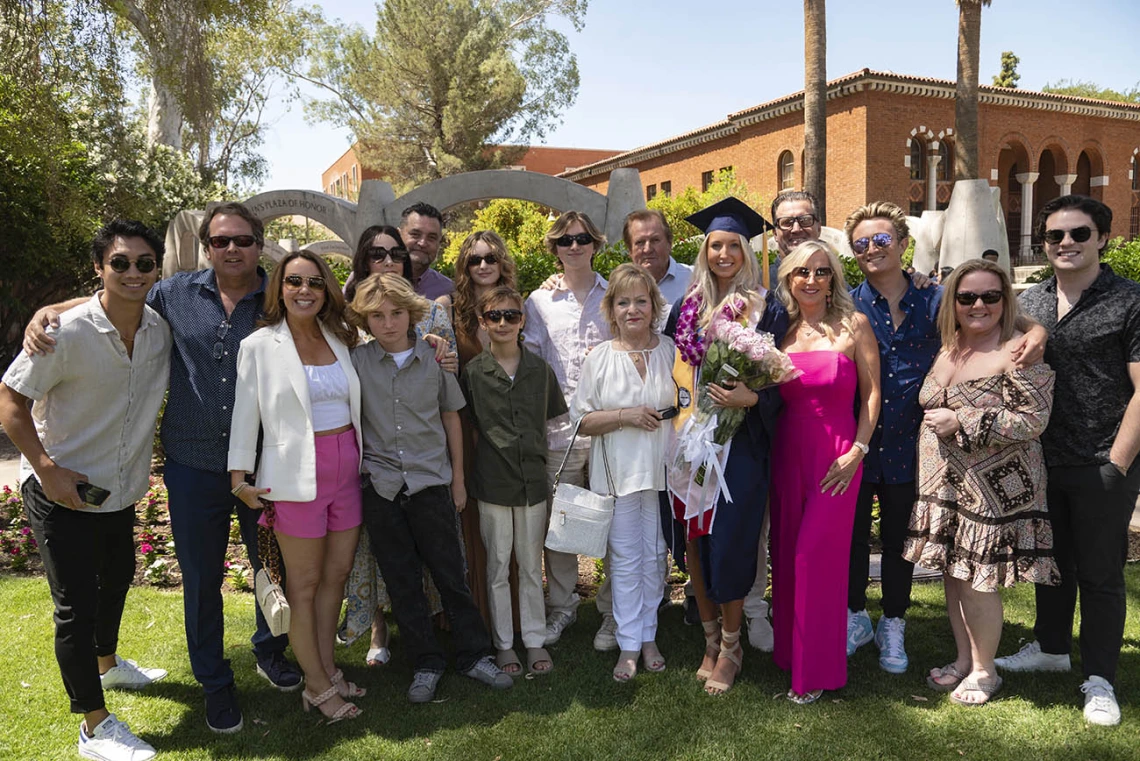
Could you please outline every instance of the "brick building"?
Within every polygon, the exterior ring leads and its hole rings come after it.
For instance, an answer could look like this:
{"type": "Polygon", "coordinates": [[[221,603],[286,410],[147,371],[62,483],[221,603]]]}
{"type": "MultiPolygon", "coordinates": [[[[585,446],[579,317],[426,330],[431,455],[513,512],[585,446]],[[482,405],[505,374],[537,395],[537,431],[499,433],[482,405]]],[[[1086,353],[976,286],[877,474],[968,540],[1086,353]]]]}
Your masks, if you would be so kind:
{"type": "MultiPolygon", "coordinates": [[[[564,148],[544,146],[530,146],[517,163],[508,168],[555,175],[614,156],[619,152],[615,150],[564,148]]],[[[380,173],[361,165],[357,152],[358,144],[354,144],[322,173],[321,186],[326,193],[343,198],[354,198],[364,180],[383,179],[380,173]]]]}
{"type": "MultiPolygon", "coordinates": [[[[1140,234],[1140,106],[1030,91],[982,86],[979,99],[979,168],[992,185],[1000,187],[1012,252],[1030,255],[1030,226],[1035,212],[1045,202],[1069,191],[1099,198],[1114,210],[1114,233],[1134,237],[1140,234]]],[[[865,69],[829,82],[827,101],[827,225],[841,228],[848,212],[871,200],[892,200],[917,217],[924,209],[942,209],[948,203],[953,179],[955,82],[865,69]]],[[[647,198],[692,187],[707,188],[721,169],[730,168],[755,192],[769,199],[782,189],[802,189],[804,136],[802,91],[727,116],[721,121],[560,174],[605,194],[611,170],[622,167],[638,168],[647,198]]]]}

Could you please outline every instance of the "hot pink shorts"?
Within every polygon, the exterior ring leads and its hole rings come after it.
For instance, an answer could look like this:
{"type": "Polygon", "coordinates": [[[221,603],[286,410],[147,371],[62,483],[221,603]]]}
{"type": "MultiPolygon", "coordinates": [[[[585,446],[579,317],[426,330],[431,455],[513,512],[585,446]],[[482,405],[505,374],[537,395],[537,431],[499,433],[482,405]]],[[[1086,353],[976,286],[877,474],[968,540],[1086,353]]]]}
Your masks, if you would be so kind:
{"type": "MultiPolygon", "coordinates": [[[[360,526],[362,521],[362,496],[359,471],[359,452],[354,429],[339,434],[315,437],[316,461],[317,498],[309,502],[274,501],[276,517],[273,529],[283,534],[300,538],[321,538],[330,532],[343,531],[360,526]]],[[[259,519],[260,525],[268,525],[265,513],[259,519]]]]}

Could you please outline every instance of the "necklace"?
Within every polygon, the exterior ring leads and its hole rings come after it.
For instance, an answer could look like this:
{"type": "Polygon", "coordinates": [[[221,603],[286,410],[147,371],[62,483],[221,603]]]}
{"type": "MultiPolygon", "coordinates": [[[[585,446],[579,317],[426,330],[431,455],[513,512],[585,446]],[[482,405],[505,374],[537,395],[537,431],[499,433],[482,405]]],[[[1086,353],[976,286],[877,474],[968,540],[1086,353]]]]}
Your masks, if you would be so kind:
{"type": "Polygon", "coordinates": [[[826,336],[827,334],[826,330],[820,326],[824,323],[814,323],[801,319],[801,327],[807,328],[809,333],[821,336],[826,336]]]}

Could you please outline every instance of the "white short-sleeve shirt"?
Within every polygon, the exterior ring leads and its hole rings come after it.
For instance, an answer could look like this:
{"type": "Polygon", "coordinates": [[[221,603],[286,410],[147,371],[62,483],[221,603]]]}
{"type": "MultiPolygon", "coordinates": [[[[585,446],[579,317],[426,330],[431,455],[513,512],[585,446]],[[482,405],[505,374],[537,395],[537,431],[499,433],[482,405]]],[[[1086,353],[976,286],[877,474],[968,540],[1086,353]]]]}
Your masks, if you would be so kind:
{"type": "MultiPolygon", "coordinates": [[[[131,356],[101,305],[99,292],[85,303],[60,315],[60,328],[52,333],[57,343],[53,353],[33,357],[21,352],[3,376],[4,385],[33,400],[32,417],[44,449],[56,464],[87,476],[90,484],[110,490],[109,498],[99,508],[89,507],[85,511],[105,513],[126,509],[144,496],[148,489],[156,419],[168,386],[171,351],[171,334],[168,324],[155,310],[145,306],[131,356]]],[[[26,458],[21,459],[20,482],[34,473],[26,458]]]]}

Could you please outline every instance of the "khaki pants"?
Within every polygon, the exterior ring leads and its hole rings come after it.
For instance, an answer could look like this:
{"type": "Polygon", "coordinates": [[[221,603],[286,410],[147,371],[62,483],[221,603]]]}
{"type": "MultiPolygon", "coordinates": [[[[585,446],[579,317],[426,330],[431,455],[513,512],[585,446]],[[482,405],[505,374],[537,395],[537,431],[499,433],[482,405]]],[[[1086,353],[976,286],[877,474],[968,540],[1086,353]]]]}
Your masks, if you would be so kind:
{"type": "Polygon", "coordinates": [[[546,635],[542,582],[542,550],[547,524],[545,502],[528,506],[504,506],[479,500],[480,531],[487,557],[487,587],[491,618],[492,638],[497,651],[513,648],[514,636],[511,593],[509,576],[511,554],[513,550],[518,566],[519,621],[524,648],[543,648],[546,635]]]}

